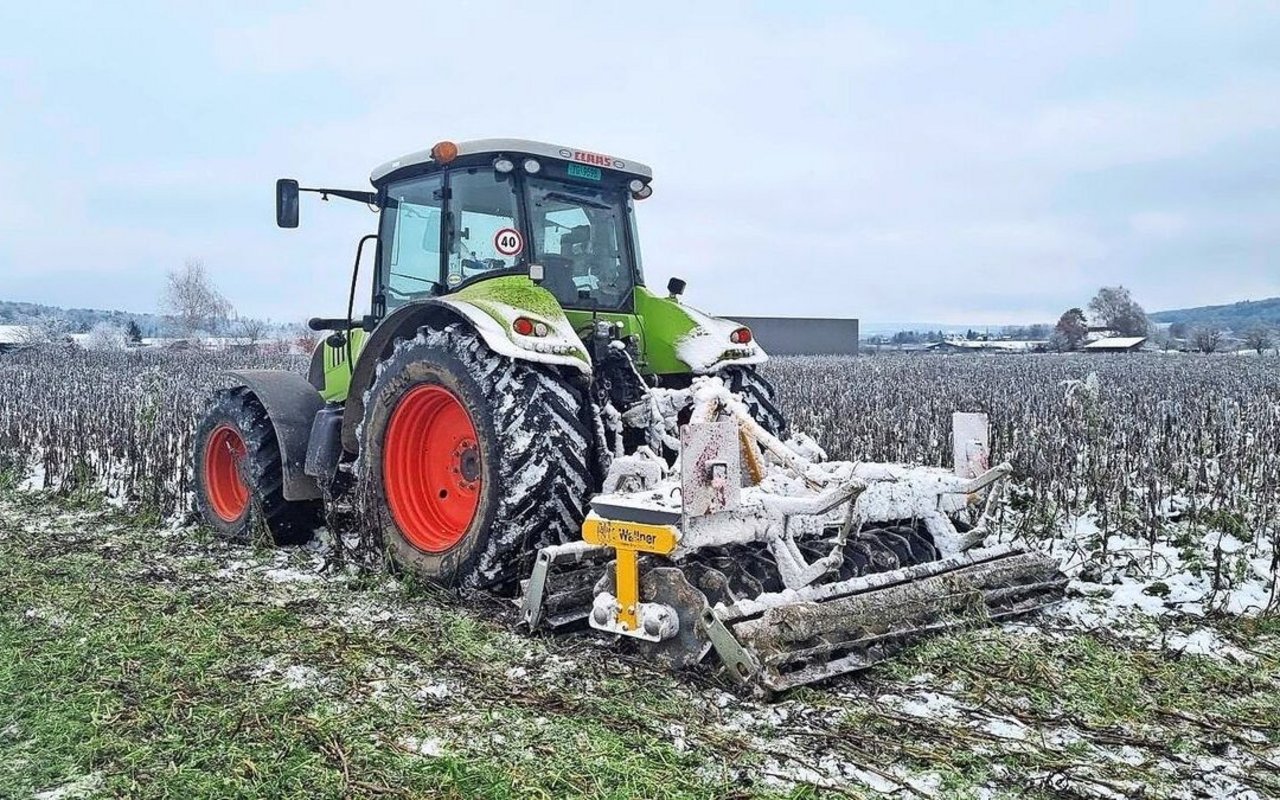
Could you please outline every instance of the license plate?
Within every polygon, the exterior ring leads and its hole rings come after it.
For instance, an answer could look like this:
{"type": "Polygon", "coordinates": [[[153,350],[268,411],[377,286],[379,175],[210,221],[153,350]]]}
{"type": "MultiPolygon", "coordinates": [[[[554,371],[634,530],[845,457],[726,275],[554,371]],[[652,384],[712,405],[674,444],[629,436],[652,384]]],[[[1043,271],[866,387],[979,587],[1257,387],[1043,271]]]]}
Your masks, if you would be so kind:
{"type": "Polygon", "coordinates": [[[595,167],[581,165],[572,163],[567,166],[567,173],[570,177],[574,177],[597,181],[602,180],[602,174],[601,170],[595,167]]]}

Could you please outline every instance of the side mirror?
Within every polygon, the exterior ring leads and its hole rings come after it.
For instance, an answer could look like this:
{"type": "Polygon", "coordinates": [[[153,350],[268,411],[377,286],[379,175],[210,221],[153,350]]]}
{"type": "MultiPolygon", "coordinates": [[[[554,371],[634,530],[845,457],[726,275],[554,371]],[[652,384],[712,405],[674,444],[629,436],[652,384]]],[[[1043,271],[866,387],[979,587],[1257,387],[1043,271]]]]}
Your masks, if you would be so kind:
{"type": "Polygon", "coordinates": [[[669,295],[673,298],[678,297],[684,293],[686,286],[686,282],[683,280],[676,277],[673,277],[668,280],[667,288],[669,295]]]}
{"type": "Polygon", "coordinates": [[[279,228],[297,228],[299,223],[299,185],[296,180],[283,178],[276,181],[276,220],[279,228]]]}

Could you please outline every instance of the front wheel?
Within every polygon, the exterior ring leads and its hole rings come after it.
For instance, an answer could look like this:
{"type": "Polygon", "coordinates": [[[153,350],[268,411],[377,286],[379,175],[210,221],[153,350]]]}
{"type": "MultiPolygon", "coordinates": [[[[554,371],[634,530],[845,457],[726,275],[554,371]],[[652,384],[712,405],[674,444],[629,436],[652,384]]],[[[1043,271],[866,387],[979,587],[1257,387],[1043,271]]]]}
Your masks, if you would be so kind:
{"type": "Polygon", "coordinates": [[[776,391],[771,383],[750,366],[729,366],[722,369],[719,374],[729,389],[741,397],[753,419],[767,431],[776,437],[785,440],[788,435],[788,424],[785,416],[775,403],[776,391]]]}
{"type": "Polygon", "coordinates": [[[439,585],[502,590],[513,585],[524,559],[541,546],[577,538],[592,486],[590,430],[584,422],[586,395],[552,368],[496,355],[470,330],[455,324],[444,331],[424,329],[413,340],[403,340],[383,362],[371,390],[361,431],[362,473],[371,514],[395,563],[439,585]]]}

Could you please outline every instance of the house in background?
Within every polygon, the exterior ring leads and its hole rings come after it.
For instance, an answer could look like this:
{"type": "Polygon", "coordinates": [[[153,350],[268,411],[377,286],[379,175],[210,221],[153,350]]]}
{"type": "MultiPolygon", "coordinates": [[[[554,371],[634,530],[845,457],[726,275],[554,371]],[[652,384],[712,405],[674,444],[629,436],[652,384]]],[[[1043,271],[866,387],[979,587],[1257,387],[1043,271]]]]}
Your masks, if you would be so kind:
{"type": "Polygon", "coordinates": [[[859,355],[859,320],[851,318],[826,318],[770,317],[746,315],[734,315],[727,318],[749,327],[756,340],[767,353],[777,356],[790,355],[859,355]]]}
{"type": "Polygon", "coordinates": [[[949,339],[938,342],[929,343],[920,348],[924,352],[951,353],[982,352],[987,353],[1022,353],[1039,352],[1045,349],[1047,342],[1036,340],[972,339],[949,339]]]}
{"type": "Polygon", "coordinates": [[[29,326],[23,325],[0,325],[0,352],[3,352],[20,348],[30,340],[29,326]]]}
{"type": "Polygon", "coordinates": [[[1140,351],[1148,340],[1148,337],[1108,337],[1092,341],[1084,345],[1082,349],[1084,352],[1099,353],[1113,353],[1136,352],[1140,351]]]}

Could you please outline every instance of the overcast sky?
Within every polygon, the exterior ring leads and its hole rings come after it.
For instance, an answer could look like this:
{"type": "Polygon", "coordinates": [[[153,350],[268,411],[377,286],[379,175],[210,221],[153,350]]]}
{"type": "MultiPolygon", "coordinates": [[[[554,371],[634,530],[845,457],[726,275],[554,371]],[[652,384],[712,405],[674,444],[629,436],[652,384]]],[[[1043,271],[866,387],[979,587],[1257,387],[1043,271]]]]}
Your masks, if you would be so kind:
{"type": "Polygon", "coordinates": [[[661,287],[673,273],[689,281],[686,300],[714,312],[856,316],[868,321],[1019,322],[1051,320],[1104,284],[1124,283],[1149,310],[1280,295],[1280,4],[926,3],[373,3],[59,3],[0,4],[0,299],[154,311],[166,270],[199,256],[240,313],[290,321],[342,309],[356,238],[374,228],[375,217],[359,205],[304,197],[302,228],[287,232],[274,228],[271,184],[282,175],[308,183],[364,189],[374,165],[446,138],[520,137],[569,144],[645,162],[655,168],[655,194],[639,208],[647,282],[661,287]]]}

